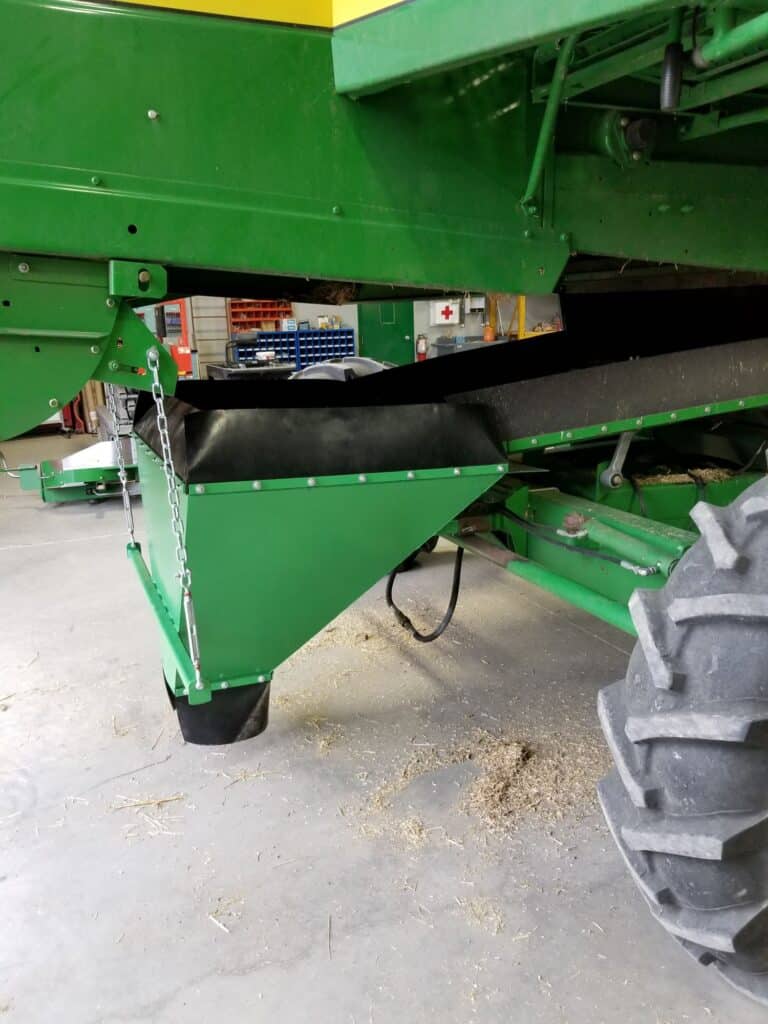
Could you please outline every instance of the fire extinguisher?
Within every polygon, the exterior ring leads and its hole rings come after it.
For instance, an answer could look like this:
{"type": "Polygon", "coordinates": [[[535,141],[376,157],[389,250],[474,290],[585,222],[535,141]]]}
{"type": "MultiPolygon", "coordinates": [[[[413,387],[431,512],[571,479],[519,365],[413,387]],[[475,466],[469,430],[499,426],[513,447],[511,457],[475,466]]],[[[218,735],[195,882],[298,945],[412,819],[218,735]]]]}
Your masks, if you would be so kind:
{"type": "Polygon", "coordinates": [[[416,358],[418,362],[427,360],[427,350],[428,344],[426,335],[421,334],[417,336],[416,351],[416,358]]]}

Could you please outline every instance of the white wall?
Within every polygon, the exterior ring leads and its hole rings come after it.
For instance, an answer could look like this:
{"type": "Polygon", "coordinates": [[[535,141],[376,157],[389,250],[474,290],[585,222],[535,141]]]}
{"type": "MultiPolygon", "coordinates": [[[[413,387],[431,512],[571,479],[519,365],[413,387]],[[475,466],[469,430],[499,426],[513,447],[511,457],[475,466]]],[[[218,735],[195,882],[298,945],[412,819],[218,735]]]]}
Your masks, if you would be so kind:
{"type": "Polygon", "coordinates": [[[294,317],[299,321],[308,320],[313,327],[316,317],[325,315],[341,317],[343,327],[352,327],[355,332],[355,340],[357,346],[359,326],[357,305],[327,305],[303,303],[293,303],[294,317]]]}

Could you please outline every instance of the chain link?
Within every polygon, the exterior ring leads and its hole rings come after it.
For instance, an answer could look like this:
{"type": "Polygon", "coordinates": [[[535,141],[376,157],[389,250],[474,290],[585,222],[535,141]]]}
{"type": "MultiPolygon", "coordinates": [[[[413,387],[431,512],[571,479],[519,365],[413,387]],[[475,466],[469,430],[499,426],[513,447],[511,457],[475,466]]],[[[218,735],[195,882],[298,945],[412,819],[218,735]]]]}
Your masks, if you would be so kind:
{"type": "Polygon", "coordinates": [[[167,420],[164,403],[164,392],[160,378],[159,369],[160,360],[158,350],[153,348],[148,351],[148,364],[152,380],[151,389],[155,404],[157,425],[160,438],[163,467],[166,479],[168,501],[171,517],[171,525],[176,545],[175,554],[179,570],[178,576],[182,587],[182,599],[187,628],[188,645],[195,676],[195,689],[200,690],[205,689],[201,674],[198,636],[191,590],[192,580],[184,539],[174,464],[167,420]]]}
{"type": "Polygon", "coordinates": [[[105,388],[107,406],[111,415],[112,427],[112,439],[118,466],[118,475],[120,483],[125,517],[131,545],[135,545],[135,529],[130,495],[128,487],[128,479],[125,464],[122,442],[119,432],[119,422],[115,390],[113,385],[106,383],[105,388]]]}

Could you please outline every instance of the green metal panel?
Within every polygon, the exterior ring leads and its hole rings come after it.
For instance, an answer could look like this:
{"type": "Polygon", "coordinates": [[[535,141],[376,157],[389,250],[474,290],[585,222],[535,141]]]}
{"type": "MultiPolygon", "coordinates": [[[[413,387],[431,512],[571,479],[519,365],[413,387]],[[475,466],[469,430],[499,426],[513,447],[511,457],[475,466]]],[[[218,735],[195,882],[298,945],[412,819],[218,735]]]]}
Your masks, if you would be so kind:
{"type": "Polygon", "coordinates": [[[363,303],[358,306],[359,330],[359,349],[360,355],[384,362],[400,365],[414,362],[415,356],[414,321],[413,302],[398,302],[363,303]]]}
{"type": "MultiPolygon", "coordinates": [[[[249,481],[193,486],[190,493],[180,495],[206,691],[190,694],[191,703],[209,701],[211,689],[256,682],[260,675],[266,676],[328,622],[500,478],[507,467],[494,465],[287,480],[249,481]]],[[[152,578],[170,626],[183,635],[180,594],[162,465],[140,440],[137,445],[152,578]]],[[[172,682],[176,660],[166,638],[166,675],[172,682]]]]}
{"type": "Polygon", "coordinates": [[[510,64],[483,90],[471,89],[473,73],[392,94],[364,106],[334,93],[330,36],[309,30],[72,0],[2,0],[0,18],[5,57],[0,68],[0,131],[6,142],[0,162],[0,248],[151,261],[161,264],[421,286],[542,290],[552,289],[567,258],[567,247],[553,236],[523,245],[522,215],[508,199],[525,182],[526,132],[514,132],[493,113],[526,94],[526,65],[510,64]]]}
{"type": "Polygon", "coordinates": [[[560,38],[615,19],[627,19],[647,11],[673,9],[675,3],[650,0],[596,0],[575,4],[566,0],[535,4],[524,0],[413,0],[393,9],[337,30],[333,42],[336,83],[340,92],[363,95],[443,69],[458,67],[484,58],[530,47],[549,39],[560,38]]]}

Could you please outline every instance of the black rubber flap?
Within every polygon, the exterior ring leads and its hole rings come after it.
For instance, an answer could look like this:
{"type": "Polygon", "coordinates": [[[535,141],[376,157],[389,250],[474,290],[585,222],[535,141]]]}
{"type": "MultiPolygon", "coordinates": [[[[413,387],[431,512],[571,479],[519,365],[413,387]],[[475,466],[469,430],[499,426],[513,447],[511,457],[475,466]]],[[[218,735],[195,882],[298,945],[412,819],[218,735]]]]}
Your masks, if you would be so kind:
{"type": "Polygon", "coordinates": [[[190,705],[186,697],[175,698],[174,702],[183,738],[190,743],[201,745],[224,745],[252,738],[264,731],[268,726],[270,684],[266,683],[215,691],[209,704],[190,705]]]}
{"type": "MultiPolygon", "coordinates": [[[[471,405],[457,406],[435,403],[417,405],[322,408],[260,408],[200,410],[171,396],[165,399],[172,450],[178,476],[188,484],[378,472],[491,464],[506,459],[502,448],[494,438],[485,411],[471,405]]],[[[153,406],[149,406],[136,422],[134,431],[158,454],[162,454],[153,406]]]]}

